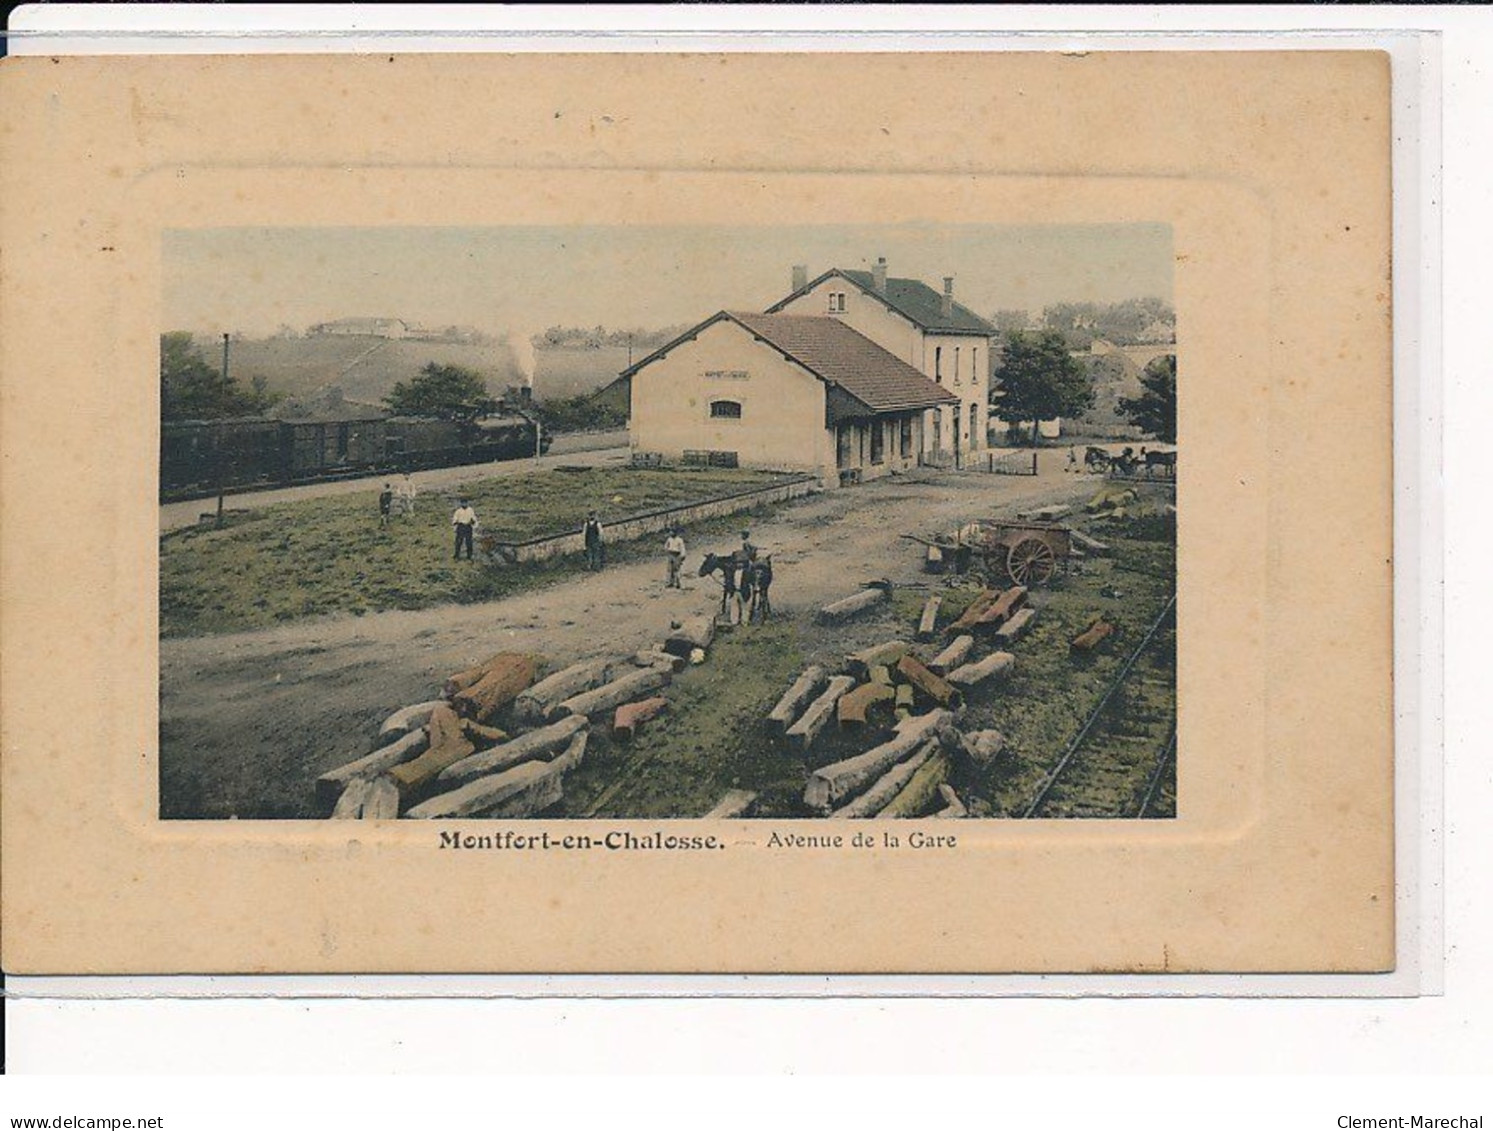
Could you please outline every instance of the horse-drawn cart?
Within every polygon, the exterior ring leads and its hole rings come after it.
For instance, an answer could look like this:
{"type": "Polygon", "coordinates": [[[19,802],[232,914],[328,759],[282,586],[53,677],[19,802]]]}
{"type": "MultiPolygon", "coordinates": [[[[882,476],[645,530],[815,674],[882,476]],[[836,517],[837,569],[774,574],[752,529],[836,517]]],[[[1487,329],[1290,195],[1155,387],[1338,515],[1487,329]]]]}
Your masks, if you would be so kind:
{"type": "Polygon", "coordinates": [[[945,569],[951,564],[956,571],[963,572],[978,558],[992,578],[1004,575],[1014,584],[1032,587],[1044,585],[1052,578],[1060,563],[1065,563],[1072,554],[1071,528],[1057,523],[991,519],[971,521],[963,525],[954,536],[929,539],[914,535],[902,535],[929,548],[928,563],[930,568],[945,569]]]}

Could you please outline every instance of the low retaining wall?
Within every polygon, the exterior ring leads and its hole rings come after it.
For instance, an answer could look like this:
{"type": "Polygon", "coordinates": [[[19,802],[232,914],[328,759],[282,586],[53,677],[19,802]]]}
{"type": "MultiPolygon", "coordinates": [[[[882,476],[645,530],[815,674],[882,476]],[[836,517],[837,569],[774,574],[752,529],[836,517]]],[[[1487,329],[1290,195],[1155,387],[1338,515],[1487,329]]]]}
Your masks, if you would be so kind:
{"type": "MultiPolygon", "coordinates": [[[[631,516],[604,523],[604,538],[608,544],[630,541],[667,530],[676,524],[684,526],[703,520],[737,513],[760,505],[784,502],[804,496],[820,488],[820,478],[810,475],[794,475],[773,483],[707,499],[631,516]]],[[[582,532],[575,531],[516,542],[481,539],[483,552],[493,564],[515,564],[547,560],[559,556],[584,553],[582,532]]]]}

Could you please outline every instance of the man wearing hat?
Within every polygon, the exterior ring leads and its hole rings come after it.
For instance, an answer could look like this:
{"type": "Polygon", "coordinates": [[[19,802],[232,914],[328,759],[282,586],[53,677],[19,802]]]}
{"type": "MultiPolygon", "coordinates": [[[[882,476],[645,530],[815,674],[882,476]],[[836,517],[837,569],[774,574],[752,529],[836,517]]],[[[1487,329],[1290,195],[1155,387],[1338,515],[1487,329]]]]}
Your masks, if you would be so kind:
{"type": "Polygon", "coordinates": [[[667,578],[666,587],[681,589],[680,573],[686,552],[685,543],[679,526],[675,525],[671,529],[665,544],[665,550],[667,557],[667,578]]]}
{"type": "Polygon", "coordinates": [[[452,521],[455,533],[455,543],[454,560],[460,560],[463,546],[465,546],[467,559],[471,561],[473,553],[473,532],[478,518],[465,495],[460,500],[460,504],[453,514],[452,521]]]}

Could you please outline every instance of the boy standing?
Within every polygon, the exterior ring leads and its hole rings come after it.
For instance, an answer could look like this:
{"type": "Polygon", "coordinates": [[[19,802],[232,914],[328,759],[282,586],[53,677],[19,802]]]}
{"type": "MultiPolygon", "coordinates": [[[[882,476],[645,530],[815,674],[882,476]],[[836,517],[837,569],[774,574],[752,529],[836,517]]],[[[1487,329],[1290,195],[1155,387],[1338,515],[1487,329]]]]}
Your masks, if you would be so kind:
{"type": "Polygon", "coordinates": [[[665,544],[665,549],[667,556],[667,578],[666,587],[678,589],[682,587],[680,580],[681,569],[686,552],[685,542],[682,537],[680,528],[676,525],[671,529],[670,534],[665,544]]]}

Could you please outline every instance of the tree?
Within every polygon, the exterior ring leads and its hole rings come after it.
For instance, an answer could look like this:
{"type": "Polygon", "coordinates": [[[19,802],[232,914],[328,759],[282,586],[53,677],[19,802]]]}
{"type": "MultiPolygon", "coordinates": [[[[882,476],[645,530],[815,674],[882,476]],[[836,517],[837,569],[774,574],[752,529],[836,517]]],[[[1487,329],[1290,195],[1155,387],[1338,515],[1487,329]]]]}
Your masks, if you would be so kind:
{"type": "Polygon", "coordinates": [[[189,331],[174,331],[161,334],[160,345],[161,411],[163,420],[214,419],[255,414],[263,411],[276,399],[264,388],[261,379],[256,379],[252,391],[243,389],[235,380],[204,360],[189,331]]]}
{"type": "Polygon", "coordinates": [[[1035,334],[1016,332],[1008,334],[1003,348],[1000,366],[995,375],[998,386],[992,399],[991,412],[1011,425],[1031,421],[1034,443],[1037,435],[1036,422],[1062,417],[1077,418],[1094,405],[1095,397],[1093,382],[1086,368],[1071,355],[1062,334],[1053,330],[1035,334]]]}
{"type": "Polygon", "coordinates": [[[459,366],[442,365],[432,362],[423,367],[419,374],[407,382],[397,382],[384,402],[395,415],[430,416],[446,419],[468,419],[493,410],[497,403],[487,392],[485,380],[480,374],[459,366]]]}
{"type": "Polygon", "coordinates": [[[1155,358],[1146,366],[1141,379],[1143,390],[1138,398],[1121,398],[1118,405],[1119,412],[1147,434],[1164,443],[1176,443],[1176,356],[1168,354],[1155,358]]]}

